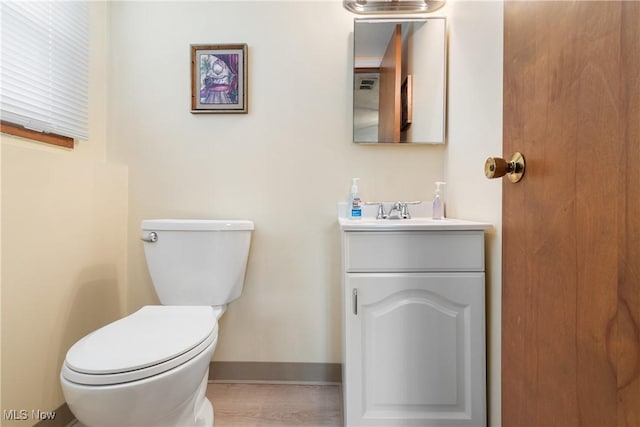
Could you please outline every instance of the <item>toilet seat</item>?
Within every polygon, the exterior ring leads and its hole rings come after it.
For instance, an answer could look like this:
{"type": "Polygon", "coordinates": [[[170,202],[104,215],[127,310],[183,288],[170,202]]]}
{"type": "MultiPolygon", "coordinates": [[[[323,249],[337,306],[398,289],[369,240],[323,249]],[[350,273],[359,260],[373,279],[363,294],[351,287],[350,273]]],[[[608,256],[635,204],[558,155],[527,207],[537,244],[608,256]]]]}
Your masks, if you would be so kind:
{"type": "Polygon", "coordinates": [[[133,314],[105,326],[79,340],[67,353],[62,369],[62,376],[71,382],[87,385],[103,385],[116,384],[144,379],[170,370],[192,359],[217,341],[218,326],[217,325],[218,310],[208,306],[145,306],[133,314]]]}

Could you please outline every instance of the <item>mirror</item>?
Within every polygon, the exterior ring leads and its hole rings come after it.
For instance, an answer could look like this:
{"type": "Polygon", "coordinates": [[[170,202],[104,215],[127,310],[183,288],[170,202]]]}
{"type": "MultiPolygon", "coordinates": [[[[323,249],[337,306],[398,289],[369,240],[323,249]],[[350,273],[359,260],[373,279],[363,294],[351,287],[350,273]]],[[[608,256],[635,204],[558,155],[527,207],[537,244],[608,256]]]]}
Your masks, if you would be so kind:
{"type": "Polygon", "coordinates": [[[413,19],[354,19],[354,93],[353,126],[355,143],[420,143],[439,144],[445,142],[446,56],[446,17],[413,19]]]}

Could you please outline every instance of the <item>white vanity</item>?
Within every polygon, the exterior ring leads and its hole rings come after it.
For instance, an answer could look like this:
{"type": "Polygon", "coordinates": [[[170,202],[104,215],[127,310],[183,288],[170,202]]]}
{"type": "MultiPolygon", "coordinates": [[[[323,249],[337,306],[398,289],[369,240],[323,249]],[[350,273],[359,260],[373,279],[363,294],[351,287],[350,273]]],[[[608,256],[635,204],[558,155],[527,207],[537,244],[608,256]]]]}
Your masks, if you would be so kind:
{"type": "Polygon", "coordinates": [[[484,231],[491,228],[490,224],[449,219],[439,220],[420,218],[395,220],[367,218],[356,220],[340,218],[343,258],[343,385],[345,426],[466,426],[481,427],[486,425],[485,289],[484,231]]]}

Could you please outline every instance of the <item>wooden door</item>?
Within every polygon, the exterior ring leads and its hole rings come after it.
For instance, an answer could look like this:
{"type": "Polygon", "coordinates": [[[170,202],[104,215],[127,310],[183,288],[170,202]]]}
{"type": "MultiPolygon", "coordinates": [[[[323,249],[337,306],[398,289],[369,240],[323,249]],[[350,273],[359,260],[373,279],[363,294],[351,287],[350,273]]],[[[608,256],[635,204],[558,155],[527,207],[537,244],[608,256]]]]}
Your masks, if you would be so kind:
{"type": "Polygon", "coordinates": [[[503,181],[502,401],[503,426],[640,426],[640,2],[543,2],[523,2],[505,2],[504,63],[504,153],[509,158],[514,151],[522,151],[528,164],[524,179],[516,185],[503,181]]]}
{"type": "Polygon", "coordinates": [[[379,106],[379,142],[392,142],[396,143],[400,142],[401,100],[400,92],[401,80],[401,63],[402,43],[401,24],[397,24],[389,40],[386,51],[381,62],[380,69],[379,106]]]}

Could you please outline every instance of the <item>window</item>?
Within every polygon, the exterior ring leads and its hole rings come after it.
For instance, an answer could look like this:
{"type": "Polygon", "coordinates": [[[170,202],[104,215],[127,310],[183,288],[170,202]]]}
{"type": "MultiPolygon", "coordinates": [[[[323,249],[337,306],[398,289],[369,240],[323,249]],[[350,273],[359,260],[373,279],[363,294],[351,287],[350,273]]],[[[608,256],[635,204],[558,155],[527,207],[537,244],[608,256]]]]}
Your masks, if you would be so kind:
{"type": "Polygon", "coordinates": [[[89,41],[88,2],[82,1],[65,2],[57,1],[27,2],[3,0],[0,4],[1,25],[0,36],[0,116],[3,132],[52,143],[46,139],[62,140],[67,142],[57,145],[73,146],[73,139],[88,139],[88,45],[89,41]]]}

